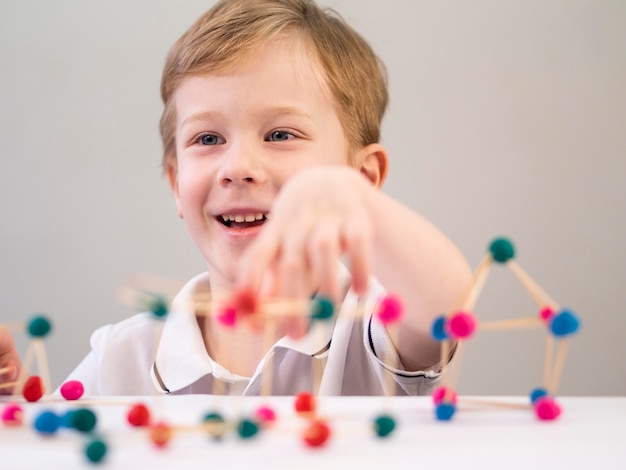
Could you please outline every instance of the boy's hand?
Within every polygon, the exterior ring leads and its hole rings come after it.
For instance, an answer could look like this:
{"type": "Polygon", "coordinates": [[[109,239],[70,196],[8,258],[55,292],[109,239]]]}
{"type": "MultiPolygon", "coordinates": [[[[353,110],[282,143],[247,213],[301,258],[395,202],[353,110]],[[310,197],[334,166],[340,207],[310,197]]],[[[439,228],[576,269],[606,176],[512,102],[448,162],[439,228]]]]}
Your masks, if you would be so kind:
{"type": "MultiPolygon", "coordinates": [[[[293,176],[284,186],[273,204],[270,220],[242,257],[238,272],[237,286],[242,290],[289,299],[305,299],[315,292],[337,301],[340,294],[340,289],[336,264],[344,254],[353,276],[353,286],[357,293],[363,293],[367,288],[372,262],[373,227],[366,202],[368,191],[374,189],[364,177],[352,168],[339,166],[308,168],[293,176]]],[[[292,326],[296,337],[299,328],[303,326],[301,322],[292,326]]]]}
{"type": "MultiPolygon", "coordinates": [[[[4,371],[0,375],[0,384],[15,381],[17,378],[22,365],[12,336],[8,329],[2,325],[0,325],[0,370],[4,371]]],[[[12,388],[0,388],[0,394],[12,394],[12,388]]]]}

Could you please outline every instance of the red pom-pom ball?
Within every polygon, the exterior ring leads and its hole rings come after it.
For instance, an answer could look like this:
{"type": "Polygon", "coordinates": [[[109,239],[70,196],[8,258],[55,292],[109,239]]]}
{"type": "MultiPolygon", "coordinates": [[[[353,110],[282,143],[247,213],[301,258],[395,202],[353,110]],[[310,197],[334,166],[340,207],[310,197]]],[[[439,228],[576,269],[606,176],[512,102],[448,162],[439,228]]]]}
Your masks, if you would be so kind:
{"type": "Polygon", "coordinates": [[[326,443],[330,436],[330,429],[328,425],[324,422],[319,420],[315,420],[308,425],[304,432],[303,438],[305,443],[309,446],[314,447],[318,447],[322,446],[326,443]]]}
{"type": "Polygon", "coordinates": [[[130,424],[135,427],[140,427],[149,425],[150,419],[150,413],[148,409],[145,405],[141,403],[137,403],[132,406],[129,411],[127,415],[127,419],[130,424]]]}
{"type": "Polygon", "coordinates": [[[39,400],[44,394],[45,390],[41,378],[38,376],[30,376],[26,381],[24,385],[22,394],[25,399],[29,402],[35,402],[39,400]]]}
{"type": "Polygon", "coordinates": [[[315,396],[308,392],[303,392],[296,395],[294,406],[297,413],[303,415],[314,415],[316,410],[316,403],[315,396]]]}

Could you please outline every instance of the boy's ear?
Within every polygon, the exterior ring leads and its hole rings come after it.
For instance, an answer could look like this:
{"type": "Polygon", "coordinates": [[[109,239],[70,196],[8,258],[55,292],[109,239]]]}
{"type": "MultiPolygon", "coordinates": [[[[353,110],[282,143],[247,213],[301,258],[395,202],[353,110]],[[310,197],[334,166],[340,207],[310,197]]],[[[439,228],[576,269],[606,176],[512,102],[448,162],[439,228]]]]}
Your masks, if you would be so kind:
{"type": "Polygon", "coordinates": [[[388,157],[386,151],[383,146],[377,143],[374,143],[362,148],[359,153],[360,169],[359,167],[360,172],[378,188],[382,187],[387,175],[388,165],[388,157]]]}
{"type": "Polygon", "coordinates": [[[181,219],[183,218],[183,215],[180,204],[179,191],[176,161],[166,163],[167,165],[167,175],[169,183],[175,198],[178,214],[181,219]]]}

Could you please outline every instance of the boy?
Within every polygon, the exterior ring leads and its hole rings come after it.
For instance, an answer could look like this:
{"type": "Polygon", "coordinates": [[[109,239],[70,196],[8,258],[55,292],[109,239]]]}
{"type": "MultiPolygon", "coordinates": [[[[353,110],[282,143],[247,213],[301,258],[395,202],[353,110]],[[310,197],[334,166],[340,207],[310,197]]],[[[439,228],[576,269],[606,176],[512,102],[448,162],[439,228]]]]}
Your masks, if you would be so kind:
{"type": "MultiPolygon", "coordinates": [[[[438,344],[429,337],[433,318],[448,309],[471,275],[468,264],[453,244],[426,220],[379,191],[387,173],[387,155],[380,143],[380,124],[388,101],[384,70],[368,44],[340,19],[306,0],[226,0],[218,3],[189,29],[172,48],[166,61],[160,89],[164,105],[160,128],[164,146],[163,166],[172,188],[178,211],[207,262],[207,272],[191,280],[174,300],[163,328],[146,313],[97,330],[91,338],[92,351],[69,377],[83,382],[87,394],[117,395],[150,394],[156,389],[168,393],[222,393],[252,395],[260,393],[263,378],[271,377],[271,394],[289,395],[311,388],[316,363],[326,363],[319,385],[320,394],[379,394],[385,392],[386,374],[392,373],[396,385],[392,394],[425,394],[437,383],[440,358],[438,344]],[[261,328],[238,328],[236,334],[215,315],[206,316],[194,309],[194,298],[211,293],[209,311],[220,310],[220,300],[235,292],[242,298],[280,298],[295,313],[277,318],[270,343],[261,328]],[[388,290],[403,298],[405,311],[395,345],[378,319],[372,316],[373,309],[388,290]],[[336,316],[306,335],[307,324],[296,305],[314,295],[331,298],[337,307],[336,316]],[[338,262],[344,257],[350,272],[338,262]]],[[[16,364],[14,349],[0,330],[0,364],[16,364]]]]}

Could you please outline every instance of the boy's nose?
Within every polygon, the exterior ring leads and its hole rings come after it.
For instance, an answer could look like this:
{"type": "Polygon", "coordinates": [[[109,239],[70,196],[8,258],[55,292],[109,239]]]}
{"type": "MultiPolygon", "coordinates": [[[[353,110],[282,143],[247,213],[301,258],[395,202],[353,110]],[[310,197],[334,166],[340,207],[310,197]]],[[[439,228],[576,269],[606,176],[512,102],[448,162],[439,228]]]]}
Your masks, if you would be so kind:
{"type": "Polygon", "coordinates": [[[250,149],[239,148],[233,147],[225,156],[220,166],[219,177],[221,184],[225,186],[242,183],[250,184],[263,182],[265,175],[265,171],[259,159],[254,156],[255,152],[250,149]]]}

